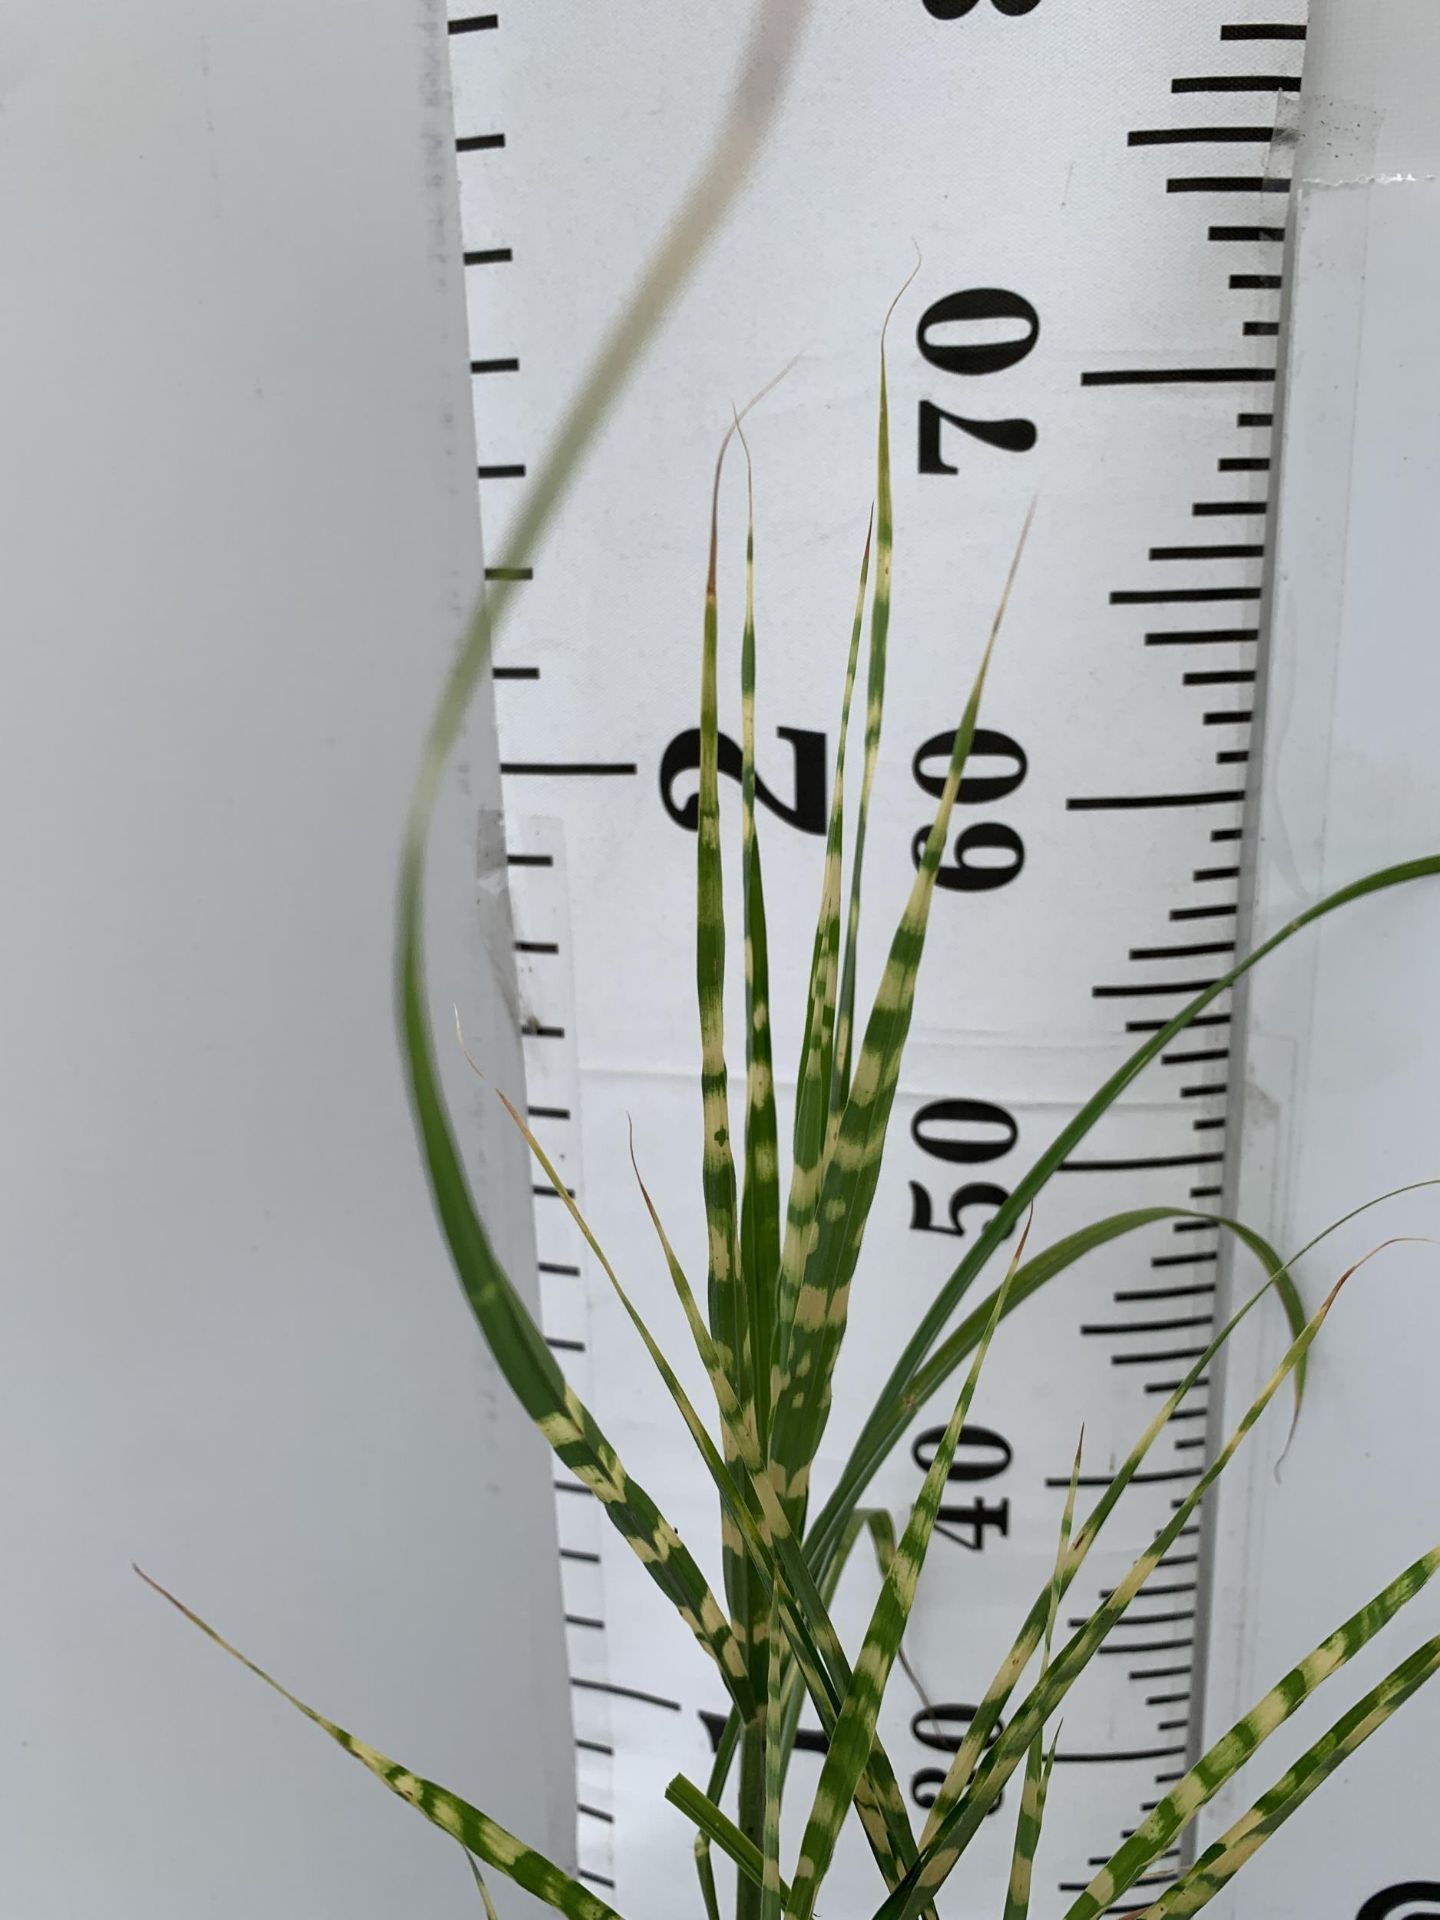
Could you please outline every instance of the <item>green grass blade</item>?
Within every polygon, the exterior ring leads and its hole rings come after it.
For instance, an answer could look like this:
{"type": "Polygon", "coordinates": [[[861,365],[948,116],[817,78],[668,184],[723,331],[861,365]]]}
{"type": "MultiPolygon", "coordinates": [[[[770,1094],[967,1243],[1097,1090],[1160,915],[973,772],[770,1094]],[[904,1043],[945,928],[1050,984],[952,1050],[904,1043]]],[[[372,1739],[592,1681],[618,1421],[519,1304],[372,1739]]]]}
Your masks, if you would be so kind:
{"type": "MultiPolygon", "coordinates": [[[[472,695],[488,665],[513,589],[506,576],[529,566],[569,484],[621,388],[739,191],[786,85],[809,0],[766,0],[755,21],[732,97],[706,164],[593,361],[518,512],[510,546],[468,621],[428,730],[406,820],[397,890],[395,979],[397,1016],[417,1135],[437,1212],[465,1291],[489,1340],[495,1327],[512,1355],[506,1378],[524,1380],[532,1418],[543,1401],[554,1415],[559,1370],[542,1368],[517,1325],[523,1310],[493,1254],[469,1196],[435,1062],[425,982],[423,943],[426,841],[447,764],[459,738],[472,695]]],[[[655,1578],[687,1609],[703,1608],[709,1591],[682,1547],[673,1567],[665,1567],[675,1537],[647,1498],[621,1522],[612,1503],[612,1516],[638,1549],[657,1556],[655,1578]]],[[[700,1630],[724,1669],[730,1648],[701,1621],[700,1630]]],[[[740,1700],[750,1700],[748,1680],[741,1678],[740,1700]]]]}
{"type": "Polygon", "coordinates": [[[843,971],[840,986],[829,1106],[832,1115],[839,1115],[849,1094],[862,879],[868,817],[877,763],[883,715],[893,570],[893,510],[886,346],[889,321],[918,269],[918,262],[891,303],[881,330],[876,465],[876,566],[870,625],[863,771],[851,873],[843,971]]]}
{"type": "MultiPolygon", "coordinates": [[[[722,1811],[716,1804],[683,1774],[676,1774],[668,1784],[664,1798],[682,1813],[705,1839],[720,1850],[755,1887],[764,1889],[764,1859],[761,1852],[722,1811]]],[[[782,1880],[780,1889],[782,1900],[788,1900],[789,1888],[782,1880]]]]}
{"type": "Polygon", "coordinates": [[[1222,1472],[1318,1334],[1339,1293],[1356,1269],[1352,1267],[1341,1277],[1211,1463],[1146,1550],[1056,1658],[1048,1672],[1025,1699],[976,1772],[973,1783],[936,1824],[922,1842],[919,1867],[885,1903],[876,1920],[907,1920],[932,1900],[953,1869],[1034,1736],[1055,1710],[1175,1541],[1202,1497],[1222,1472]]]}
{"type": "MultiPolygon", "coordinates": [[[[990,1339],[1000,1319],[1001,1301],[995,1311],[929,1467],[898,1547],[891,1558],[822,1768],[803,1842],[789,1913],[797,1920],[810,1920],[821,1883],[831,1863],[845,1816],[871,1749],[883,1695],[907,1625],[927,1551],[948,1483],[954,1452],[976,1390],[990,1339]]],[[[1023,1240],[1009,1271],[1012,1278],[1023,1252],[1023,1240]]]]}
{"type": "MultiPolygon", "coordinates": [[[[915,1417],[916,1413],[974,1350],[988,1322],[997,1294],[992,1293],[958,1323],[917,1371],[905,1394],[888,1406],[883,1422],[877,1409],[851,1455],[847,1467],[806,1541],[814,1564],[823,1564],[851,1509],[875,1471],[915,1417]]],[[[1011,1313],[1071,1265],[1114,1239],[1164,1220],[1189,1219],[1209,1221],[1240,1239],[1275,1279],[1290,1325],[1297,1332],[1306,1323],[1303,1306],[1286,1266],[1272,1247],[1241,1222],[1183,1207],[1152,1207],[1128,1210],[1090,1223],[1037,1254],[1015,1274],[1004,1312],[1011,1313]]]]}
{"type": "Polygon", "coordinates": [[[1012,1190],[1011,1195],[982,1230],[975,1244],[934,1297],[883,1386],[841,1474],[831,1505],[842,1513],[857,1501],[890,1446],[880,1436],[894,1433],[895,1408],[906,1405],[919,1369],[972,1283],[1048,1181],[1145,1066],[1155,1059],[1202,1011],[1265,958],[1305,928],[1345,906],[1370,895],[1440,873],[1440,853],[1381,868],[1333,892],[1298,915],[1197,996],[1155,1034],[1146,1039],[1057,1136],[1012,1190]]]}
{"type": "Polygon", "coordinates": [[[473,1203],[439,1093],[418,972],[407,971],[407,1001],[415,1112],[425,1143],[432,1186],[463,1289],[507,1383],[560,1459],[601,1502],[607,1516],[714,1660],[734,1703],[749,1717],[756,1708],[742,1652],[694,1559],[641,1485],[632,1479],[589,1411],[569,1387],[552,1354],[493,1251],[473,1203]]]}
{"type": "MultiPolygon", "coordinates": [[[[903,1397],[889,1404],[882,1421],[878,1403],[830,1497],[807,1536],[806,1553],[815,1567],[824,1568],[873,1474],[925,1402],[973,1350],[987,1322],[994,1299],[993,1293],[972,1310],[919,1368],[903,1397]]],[[[1210,1221],[1239,1238],[1274,1277],[1292,1331],[1298,1335],[1307,1317],[1291,1275],[1298,1263],[1327,1237],[1364,1212],[1402,1194],[1439,1185],[1434,1179],[1405,1184],[1361,1204],[1328,1225],[1284,1264],[1268,1243],[1241,1222],[1188,1209],[1165,1207],[1135,1209],[1110,1216],[1069,1235],[1029,1261],[1016,1275],[1005,1311],[1011,1312],[1081,1256],[1111,1239],[1160,1220],[1185,1218],[1210,1221]]]]}
{"type": "Polygon", "coordinates": [[[1201,1910],[1325,1781],[1421,1687],[1440,1670],[1440,1635],[1423,1643],[1337,1721],[1278,1781],[1194,1863],[1193,1867],[1138,1916],[1136,1920],[1180,1920],[1201,1910]]]}
{"type": "Polygon", "coordinates": [[[296,1697],[164,1587],[136,1568],[138,1576],[213,1642],[319,1728],[391,1790],[488,1867],[494,1868],[571,1920],[618,1920],[613,1909],[547,1859],[458,1795],[416,1775],[364,1743],[296,1697]]]}
{"type": "Polygon", "coordinates": [[[829,1124],[829,1092],[832,1073],[840,932],[839,919],[843,850],[844,778],[851,709],[860,646],[873,531],[873,515],[863,551],[842,699],[821,894],[808,988],[793,1132],[792,1169],[780,1271],[776,1352],[782,1368],[792,1334],[794,1310],[822,1179],[829,1124]]]}
{"type": "Polygon", "coordinates": [[[748,1380],[761,1447],[768,1446],[770,1378],[780,1260],[780,1208],[778,1134],[773,1074],[767,926],[756,815],[755,699],[756,669],[753,464],[742,428],[740,435],[747,475],[746,601],[742,646],[742,854],[745,931],[746,1029],[746,1110],[740,1234],[742,1275],[746,1297],[750,1355],[748,1380]]]}
{"type": "Polygon", "coordinates": [[[714,1873],[710,1842],[707,1835],[697,1831],[693,1850],[705,1913],[705,1920],[721,1920],[718,1893],[714,1873]]]}
{"type": "Polygon", "coordinates": [[[792,1333],[784,1359],[772,1435],[772,1458],[793,1513],[803,1513],[811,1465],[828,1416],[833,1368],[845,1330],[849,1290],[876,1185],[910,1017],[931,898],[958,787],[973,736],[985,675],[1019,566],[1029,522],[1028,516],[975,681],[955,738],[949,771],[917,875],[890,949],[833,1148],[825,1162],[818,1203],[794,1307],[792,1333]]]}
{"type": "Polygon", "coordinates": [[[1201,1810],[1251,1756],[1255,1750],[1378,1633],[1440,1570],[1439,1547],[1420,1557],[1300,1661],[1240,1719],[1167,1794],[1068,1909],[1064,1920],[1095,1920],[1124,1894],[1152,1861],[1166,1852],[1201,1810]]]}

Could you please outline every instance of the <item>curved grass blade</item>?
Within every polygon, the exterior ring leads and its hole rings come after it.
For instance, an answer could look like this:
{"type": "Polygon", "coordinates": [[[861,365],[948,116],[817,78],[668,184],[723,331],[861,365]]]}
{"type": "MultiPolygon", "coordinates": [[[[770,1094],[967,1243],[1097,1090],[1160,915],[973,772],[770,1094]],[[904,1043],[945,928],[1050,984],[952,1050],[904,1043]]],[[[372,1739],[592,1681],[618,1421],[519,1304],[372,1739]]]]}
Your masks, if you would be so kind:
{"type": "Polygon", "coordinates": [[[1342,1275],[1222,1448],[1124,1578],[1069,1641],[1043,1679],[1032,1690],[976,1772],[973,1784],[936,1823],[921,1846],[919,1866],[902,1888],[887,1898],[876,1920],[906,1920],[930,1901],[953,1869],[1037,1731],[1053,1713],[1174,1542],[1206,1491],[1217,1479],[1320,1330],[1341,1290],[1362,1262],[1342,1275]]]}
{"type": "MultiPolygon", "coordinates": [[[[500,1363],[533,1417],[559,1417],[564,1385],[494,1255],[474,1208],[439,1080],[426,992],[423,941],[426,843],[442,780],[513,591],[507,575],[530,565],[563,495],[618,392],[733,201],[783,92],[810,0],[766,0],[756,17],[739,78],[708,160],[592,363],[521,506],[496,578],[470,615],[428,731],[406,818],[397,888],[395,983],[398,1022],[416,1129],[433,1198],[458,1274],[488,1341],[498,1336],[510,1359],[500,1363]]],[[[638,1487],[633,1508],[608,1470],[602,1477],[611,1516],[639,1551],[652,1556],[652,1576],[699,1620],[702,1635],[725,1673],[732,1644],[725,1623],[707,1624],[706,1606],[715,1606],[693,1562],[638,1487]]],[[[753,1710],[744,1664],[740,1675],[725,1674],[733,1699],[753,1710]]]]}
{"type": "Polygon", "coordinates": [[[1300,1661],[1239,1720],[1166,1795],[1066,1911],[1065,1920],[1094,1920],[1115,1904],[1153,1860],[1165,1853],[1201,1810],[1250,1757],[1259,1746],[1378,1633],[1440,1570],[1439,1547],[1420,1557],[1300,1661]]]}
{"type": "Polygon", "coordinates": [[[780,1206],[778,1138],[769,1007],[770,998],[767,926],[755,805],[756,781],[755,726],[756,642],[754,600],[754,476],[750,450],[737,416],[737,429],[747,465],[746,595],[741,668],[742,732],[742,857],[746,1000],[746,1109],[740,1231],[742,1278],[746,1298],[750,1359],[747,1381],[754,1404],[756,1426],[762,1450],[768,1445],[770,1414],[770,1373],[780,1261],[780,1206]]]}
{"type": "MultiPolygon", "coordinates": [[[[812,1563],[823,1565],[846,1518],[850,1501],[858,1495],[919,1410],[973,1351],[983,1333],[997,1297],[998,1289],[965,1316],[917,1371],[906,1393],[892,1408],[883,1426],[872,1416],[872,1432],[862,1468],[856,1464],[859,1446],[852,1454],[853,1477],[841,1480],[806,1539],[812,1563]]],[[[1111,1240],[1160,1221],[1180,1219],[1204,1220],[1235,1235],[1257,1257],[1274,1281],[1293,1332],[1305,1326],[1305,1311],[1287,1268],[1270,1244],[1239,1221],[1186,1208],[1151,1207],[1129,1210],[1098,1220],[1064,1237],[1020,1267],[1010,1286],[1004,1312],[1011,1313],[1069,1266],[1111,1240]]]]}
{"type": "Polygon", "coordinates": [[[411,1772],[359,1740],[299,1699],[229,1642],[173,1594],[137,1567],[138,1576],[213,1642],[319,1728],[392,1791],[460,1844],[469,1854],[503,1874],[571,1920],[619,1920],[613,1909],[551,1862],[458,1795],[411,1772]]]}
{"type": "Polygon", "coordinates": [[[784,1357],[772,1436],[772,1459],[792,1513],[803,1514],[811,1465],[828,1417],[833,1369],[845,1329],[849,1290],[876,1185],[910,1017],[931,899],[951,814],[975,728],[985,676],[1019,566],[1030,521],[1028,514],[977,675],[955,738],[949,770],[917,875],[890,948],[833,1148],[827,1158],[794,1309],[792,1334],[784,1357]]]}
{"type": "MultiPolygon", "coordinates": [[[[813,1566],[823,1568],[869,1480],[925,1401],[969,1354],[982,1333],[994,1298],[993,1293],[966,1317],[918,1369],[906,1390],[889,1407],[884,1422],[879,1420],[879,1403],[854,1448],[832,1495],[807,1536],[806,1550],[813,1566]]],[[[1012,1311],[1072,1262],[1107,1241],[1158,1220],[1182,1218],[1206,1219],[1238,1237],[1273,1275],[1292,1330],[1298,1334],[1306,1321],[1303,1307],[1290,1275],[1299,1262],[1328,1236],[1363,1213],[1397,1196],[1440,1184],[1433,1179],[1405,1184],[1362,1203],[1326,1226],[1286,1262],[1280,1263],[1274,1249],[1244,1224],[1221,1216],[1168,1207],[1136,1209],[1112,1215],[1058,1241],[1017,1272],[1006,1311],[1012,1311]]]]}
{"type": "Polygon", "coordinates": [[[1182,1878],[1137,1916],[1135,1920],[1178,1920],[1202,1910],[1318,1787],[1440,1669],[1440,1638],[1439,1634],[1422,1644],[1349,1710],[1269,1790],[1202,1855],[1182,1878]]]}
{"type": "MultiPolygon", "coordinates": [[[[1003,1291],[928,1470],[897,1549],[887,1570],[823,1765],[802,1845],[789,1912],[797,1920],[810,1920],[821,1882],[830,1867],[842,1825],[873,1742],[881,1701],[908,1622],[924,1561],[948,1482],[953,1457],[1003,1305],[1003,1291]]],[[[1023,1239],[1009,1270],[1011,1278],[1023,1254],[1023,1239]]]]}
{"type": "Polygon", "coordinates": [[[873,533],[873,514],[864,545],[841,705],[821,895],[808,990],[794,1120],[791,1179],[780,1268],[776,1352],[782,1373],[792,1334],[795,1307],[824,1170],[829,1120],[829,1092],[832,1073],[840,933],[839,913],[843,851],[844,778],[851,709],[861,639],[873,533]]]}
{"type": "Polygon", "coordinates": [[[1333,892],[1299,914],[1198,995],[1156,1033],[1145,1040],[1066,1125],[1012,1190],[1009,1198],[985,1226],[975,1244],[934,1297],[880,1391],[842,1472],[825,1514],[828,1525],[857,1501],[893,1441],[897,1408],[915,1404],[912,1391],[915,1377],[962,1297],[1046,1183],[1144,1067],[1156,1058],[1202,1011],[1266,957],[1306,927],[1350,903],[1389,888],[1440,874],[1440,853],[1381,868],[1333,892]]]}

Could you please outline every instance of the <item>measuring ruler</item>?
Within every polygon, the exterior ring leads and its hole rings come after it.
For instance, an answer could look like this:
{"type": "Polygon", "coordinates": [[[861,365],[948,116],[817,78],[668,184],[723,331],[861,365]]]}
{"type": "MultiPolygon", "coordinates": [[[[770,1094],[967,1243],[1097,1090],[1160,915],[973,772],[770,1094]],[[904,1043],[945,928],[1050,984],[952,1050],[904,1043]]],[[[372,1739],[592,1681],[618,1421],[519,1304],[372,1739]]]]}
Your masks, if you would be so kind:
{"type": "MultiPolygon", "coordinates": [[[[801,355],[751,421],[758,512],[759,752],[778,1080],[797,1059],[849,617],[871,492],[878,321],[919,250],[920,266],[890,332],[897,536],[889,700],[870,838],[861,976],[873,988],[1027,502],[1040,501],[934,905],[912,1036],[815,1485],[818,1501],[909,1329],[1010,1184],[1111,1069],[1232,958],[1253,686],[1257,665],[1291,115],[1305,42],[1302,0],[1206,0],[1079,9],[1057,0],[890,0],[818,8],[777,126],[739,204],[606,429],[517,595],[494,668],[531,1119],[672,1358],[689,1345],[627,1163],[627,1115],[643,1172],[691,1273],[704,1274],[693,918],[699,624],[710,471],[731,408],[801,355]]],[[[462,12],[450,25],[483,531],[492,554],[594,346],[702,156],[740,41],[732,10],[640,6],[462,12]]],[[[906,1644],[918,1687],[897,1676],[880,1727],[918,1823],[1023,1612],[1048,1576],[1077,1433],[1085,1422],[1085,1486],[1098,1487],[1212,1333],[1219,1249],[1216,1230],[1185,1221],[1126,1237],[1066,1275],[1005,1326],[986,1369],[906,1644]]],[[[576,1731],[580,1871],[636,1919],[670,1912],[690,1873],[690,1829],[662,1801],[674,1771],[705,1778],[724,1695],[583,1488],[560,1479],[556,1490],[576,1731]]],[[[1039,1920],[1068,1902],[1187,1764],[1194,1737],[1202,1538],[1190,1527],[1069,1700],[1036,1881],[1039,1920]]],[[[1229,1002],[1219,1001],[1128,1095],[1052,1181],[1036,1214],[1037,1245],[1103,1214],[1154,1202],[1218,1208],[1224,1178],[1229,1002]]],[[[535,1184],[544,1330],[631,1467],[719,1581],[715,1503],[647,1363],[558,1202],[535,1184]]],[[[1069,1595],[1068,1616],[1087,1614],[1201,1472],[1208,1398],[1190,1399],[1069,1595]]],[[[737,739],[743,481],[737,465],[724,492],[721,623],[730,652],[721,728],[737,739]]],[[[908,1509],[949,1403],[926,1408],[871,1488],[874,1503],[908,1509]]],[[[1012,1831],[1002,1812],[966,1861],[966,1912],[999,1911],[1012,1831]]],[[[859,1839],[843,1846],[826,1904],[839,1917],[871,1912],[879,1885],[859,1839]]],[[[864,1629],[876,1576],[857,1560],[842,1582],[836,1618],[852,1646],[864,1629]]],[[[808,1722],[790,1792],[799,1818],[820,1763],[808,1722]]],[[[728,780],[729,869],[738,875],[738,784],[728,780]]]]}

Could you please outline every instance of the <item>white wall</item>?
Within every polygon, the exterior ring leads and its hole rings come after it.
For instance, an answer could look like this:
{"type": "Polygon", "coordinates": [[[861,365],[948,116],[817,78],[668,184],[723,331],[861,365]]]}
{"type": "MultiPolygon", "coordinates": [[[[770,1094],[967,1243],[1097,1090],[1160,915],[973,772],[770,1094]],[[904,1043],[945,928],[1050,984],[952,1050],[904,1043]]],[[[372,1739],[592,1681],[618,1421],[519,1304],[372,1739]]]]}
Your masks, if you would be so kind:
{"type": "MultiPolygon", "coordinates": [[[[399,1758],[463,1790],[552,1851],[569,1852],[570,1752],[547,1458],[506,1403],[450,1272],[412,1144],[392,1027],[388,945],[397,828],[425,716],[480,565],[441,8],[344,0],[9,1],[0,35],[0,321],[3,920],[0,1272],[0,1912],[29,1920],[474,1913],[475,1892],[457,1851],[141,1588],[134,1557],[321,1707],[399,1758]]],[[[436,1003],[465,1003],[474,1044],[512,1085],[519,1055],[500,1004],[511,956],[490,867],[483,944],[475,929],[475,818],[497,792],[489,715],[476,725],[468,801],[451,806],[436,843],[436,1003]]],[[[475,1158],[518,1271],[528,1267],[529,1171],[476,1083],[456,1081],[475,1158]]]]}
{"type": "MultiPolygon", "coordinates": [[[[1440,380],[1433,343],[1440,293],[1440,133],[1433,108],[1440,79],[1440,12],[1426,0],[1313,0],[1301,125],[1264,737],[1253,937],[1262,938],[1319,895],[1379,866],[1440,847],[1434,539],[1440,519],[1440,380]]],[[[1348,1287],[1315,1351],[1307,1411],[1279,1481],[1260,1466],[1221,1485],[1207,1730],[1213,1738],[1297,1657],[1440,1537],[1433,1478],[1440,1424],[1431,1366],[1440,1327],[1440,1253],[1434,1245],[1388,1248],[1348,1287]]],[[[1434,959],[1440,947],[1440,881],[1357,905],[1307,934],[1256,972],[1249,997],[1237,1210],[1290,1252],[1348,1208],[1401,1183],[1440,1176],[1440,1044],[1434,959]]],[[[1234,1913],[1353,1916],[1385,1890],[1418,1881],[1429,1891],[1384,1913],[1440,1914],[1440,1848],[1434,1818],[1440,1686],[1432,1683],[1285,1831],[1239,1882],[1234,1913]]],[[[1387,1670],[1440,1626],[1440,1599],[1432,1590],[1269,1746],[1222,1808],[1222,1826],[1387,1670]]],[[[1300,1278],[1312,1307],[1345,1266],[1389,1235],[1440,1233],[1440,1198],[1434,1189],[1368,1214],[1306,1260],[1300,1278]]],[[[1224,1414],[1235,1421],[1275,1358],[1242,1336],[1229,1365],[1224,1414]]],[[[1283,1437],[1283,1417],[1267,1443],[1272,1459],[1283,1437]]]]}

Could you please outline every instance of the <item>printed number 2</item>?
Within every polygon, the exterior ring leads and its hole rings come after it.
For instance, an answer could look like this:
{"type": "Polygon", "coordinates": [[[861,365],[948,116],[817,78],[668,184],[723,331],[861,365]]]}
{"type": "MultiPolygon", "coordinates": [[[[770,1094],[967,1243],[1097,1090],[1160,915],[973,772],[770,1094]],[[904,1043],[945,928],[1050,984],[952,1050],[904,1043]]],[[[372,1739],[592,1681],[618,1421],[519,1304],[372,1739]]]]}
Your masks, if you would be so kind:
{"type": "MultiPolygon", "coordinates": [[[[957,19],[971,12],[979,0],[924,0],[925,9],[934,17],[943,20],[957,19]]],[[[992,5],[1002,14],[1017,17],[1034,10],[1040,0],[991,0],[992,5]]]]}

